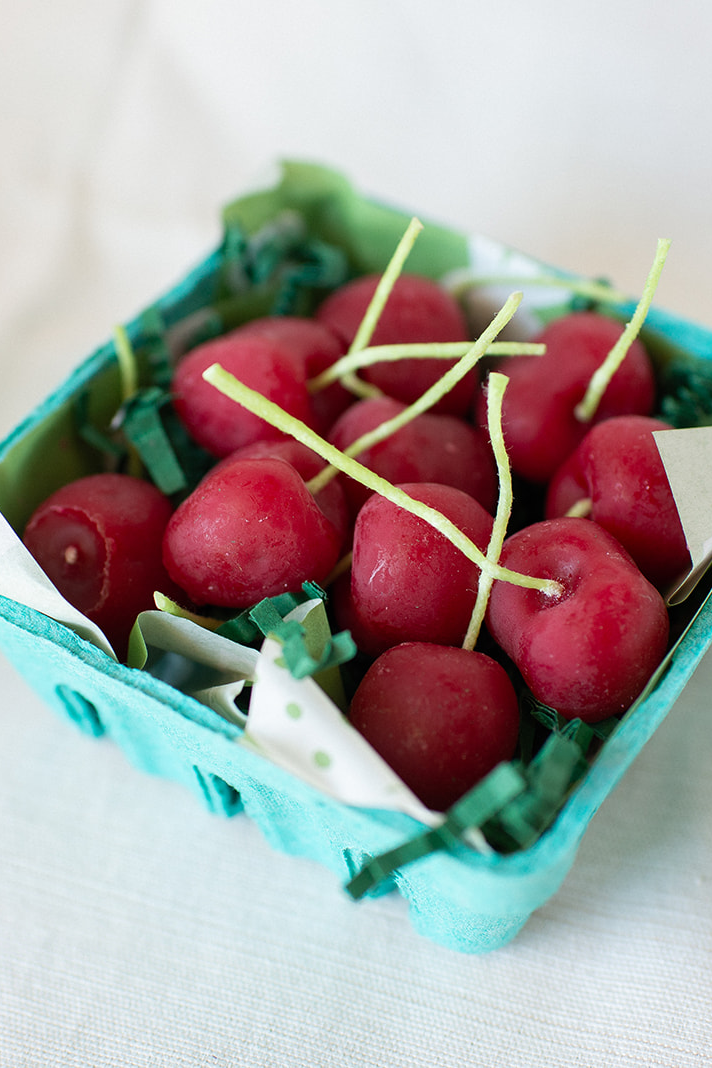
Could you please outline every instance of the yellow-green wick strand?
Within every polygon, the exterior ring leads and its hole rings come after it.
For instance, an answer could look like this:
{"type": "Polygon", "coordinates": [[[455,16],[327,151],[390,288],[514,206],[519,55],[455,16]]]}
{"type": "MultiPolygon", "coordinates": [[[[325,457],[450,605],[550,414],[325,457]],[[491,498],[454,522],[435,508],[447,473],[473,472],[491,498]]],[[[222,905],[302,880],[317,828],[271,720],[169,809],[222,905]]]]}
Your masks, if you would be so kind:
{"type": "Polygon", "coordinates": [[[615,373],[621,365],[630,347],[639,334],[653,299],[671,242],[666,239],[659,239],[655,257],[642,294],[631,319],[604,361],[592,376],[583,399],[575,409],[576,418],[582,422],[590,422],[593,418],[607,387],[615,373]]]}
{"type": "MultiPolygon", "coordinates": [[[[511,471],[502,430],[502,404],[508,378],[497,372],[491,372],[488,378],[487,395],[487,407],[488,429],[497,469],[499,484],[499,495],[493,527],[486,553],[487,560],[494,564],[499,561],[511,513],[513,498],[511,471]]],[[[485,616],[494,577],[483,570],[479,579],[476,600],[462,647],[466,650],[473,650],[476,645],[485,616]]]]}
{"type": "MultiPolygon", "coordinates": [[[[351,372],[383,362],[393,362],[403,359],[459,359],[468,352],[472,342],[450,342],[369,346],[359,351],[348,354],[336,361],[329,367],[307,383],[309,392],[316,393],[351,372]]],[[[544,343],[508,341],[495,341],[488,348],[484,355],[488,357],[505,357],[523,355],[543,355],[546,348],[544,343]]]]}
{"type": "Polygon", "coordinates": [[[560,595],[562,587],[555,580],[538,578],[517,573],[490,562],[478,547],[443,514],[419,501],[334,447],[305,424],[256,391],[249,388],[216,363],[205,369],[202,377],[222,393],[265,420],[277,429],[301,442],[320,455],[325,461],[397,506],[404,508],[428,523],[459,549],[469,559],[494,578],[527,588],[539,590],[550,596],[560,595]]]}
{"type": "MultiPolygon", "coordinates": [[[[419,234],[423,229],[423,224],[414,216],[410,221],[378,283],[361,322],[349,348],[349,353],[357,352],[368,346],[380,318],[381,314],[395,282],[401,273],[406,260],[419,234]]],[[[357,378],[354,373],[346,373],[342,379],[342,385],[359,396],[381,396],[381,390],[357,378]]]]}
{"type": "Polygon", "coordinates": [[[121,399],[123,404],[132,398],[138,390],[138,373],[135,355],[126,330],[123,326],[117,326],[114,331],[114,346],[119,370],[121,399]]]}
{"type": "Polygon", "coordinates": [[[415,216],[410,222],[386,268],[381,277],[364,316],[349,349],[350,352],[360,351],[369,344],[386,302],[396,280],[400,274],[418,235],[423,229],[423,225],[415,216]]]}
{"type": "MultiPolygon", "coordinates": [[[[493,339],[503,329],[513,316],[521,302],[522,293],[513,293],[508,299],[490,324],[475,342],[470,344],[464,355],[414,402],[390,419],[386,420],[351,443],[344,451],[345,455],[353,457],[389,437],[419,415],[429,410],[451,390],[477,363],[486,353],[493,339]]],[[[339,472],[331,465],[323,469],[307,483],[309,489],[315,495],[339,472]]]]}

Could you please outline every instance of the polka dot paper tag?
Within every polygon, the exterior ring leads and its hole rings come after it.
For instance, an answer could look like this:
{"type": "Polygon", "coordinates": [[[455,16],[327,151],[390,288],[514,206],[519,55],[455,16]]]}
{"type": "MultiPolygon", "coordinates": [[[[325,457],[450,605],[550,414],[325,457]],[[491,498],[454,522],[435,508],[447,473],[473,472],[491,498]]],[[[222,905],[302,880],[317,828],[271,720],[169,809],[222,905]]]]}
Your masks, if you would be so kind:
{"type": "Polygon", "coordinates": [[[424,807],[350,724],[338,707],[312,678],[294,679],[283,662],[281,644],[273,638],[266,638],[256,667],[247,726],[242,741],[281,767],[333,798],[353,805],[402,811],[429,825],[439,822],[439,818],[424,807]]]}

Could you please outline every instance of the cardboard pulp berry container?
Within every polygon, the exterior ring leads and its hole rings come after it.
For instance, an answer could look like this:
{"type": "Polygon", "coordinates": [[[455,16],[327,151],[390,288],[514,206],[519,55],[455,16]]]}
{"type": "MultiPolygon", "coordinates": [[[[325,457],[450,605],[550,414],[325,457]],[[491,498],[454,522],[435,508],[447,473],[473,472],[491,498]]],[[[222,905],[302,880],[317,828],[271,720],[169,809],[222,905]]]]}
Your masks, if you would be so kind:
{"type": "MultiPolygon", "coordinates": [[[[9,596],[0,596],[0,648],[30,684],[53,707],[83,731],[112,740],[139,769],[186,784],[212,811],[255,820],[274,848],[310,858],[332,870],[344,884],[354,879],[373,858],[386,858],[371,868],[370,892],[397,891],[408,901],[413,926],[429,939],[463,952],[486,952],[509,941],[535,910],[556,892],[570,868],[590,820],[674,704],[712,640],[712,602],[699,593],[663,666],[640,700],[599,746],[528,844],[506,850],[488,849],[466,834],[449,833],[433,850],[408,847],[427,838],[427,829],[409,814],[338,801],[240,742],[243,726],[147,671],[125,666],[66,626],[9,596]]],[[[330,272],[364,273],[384,269],[410,217],[402,212],[359,196],[342,176],[311,164],[284,164],[281,180],[272,188],[242,198],[224,210],[225,236],[220,246],[167,293],[126,326],[136,352],[154,352],[163,335],[179,346],[275,308],[302,311],[300,293],[327,284],[330,272]]],[[[36,505],[61,483],[98,469],[102,461],[78,430],[79,406],[93,425],[108,425],[118,405],[119,381],[114,343],[109,341],[84,360],[62,386],[0,444],[0,510],[18,534],[36,505]]],[[[516,277],[516,285],[499,282],[483,292],[493,306],[525,277],[560,273],[487,239],[427,225],[409,258],[408,270],[446,279],[466,274],[516,277]]],[[[648,316],[645,337],[667,381],[678,371],[688,385],[712,368],[712,333],[655,309],[648,316]]],[[[533,285],[525,330],[556,313],[569,298],[564,288],[533,285]]]]}

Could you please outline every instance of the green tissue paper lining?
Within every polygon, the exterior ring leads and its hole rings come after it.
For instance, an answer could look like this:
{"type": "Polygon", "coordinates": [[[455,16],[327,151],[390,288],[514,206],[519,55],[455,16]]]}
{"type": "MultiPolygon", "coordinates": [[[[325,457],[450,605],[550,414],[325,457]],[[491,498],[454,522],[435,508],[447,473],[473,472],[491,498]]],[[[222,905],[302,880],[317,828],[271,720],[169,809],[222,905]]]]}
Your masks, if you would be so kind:
{"type": "MultiPolygon", "coordinates": [[[[343,175],[324,167],[302,162],[287,162],[282,165],[282,180],[275,188],[244,197],[228,205],[223,211],[223,220],[228,232],[235,229],[251,234],[287,210],[298,211],[311,235],[345,252],[352,273],[367,273],[384,270],[410,219],[408,214],[395,208],[363,199],[343,175]]],[[[435,278],[441,277],[451,270],[468,265],[468,242],[463,235],[428,221],[408,258],[408,270],[435,278]]]]}

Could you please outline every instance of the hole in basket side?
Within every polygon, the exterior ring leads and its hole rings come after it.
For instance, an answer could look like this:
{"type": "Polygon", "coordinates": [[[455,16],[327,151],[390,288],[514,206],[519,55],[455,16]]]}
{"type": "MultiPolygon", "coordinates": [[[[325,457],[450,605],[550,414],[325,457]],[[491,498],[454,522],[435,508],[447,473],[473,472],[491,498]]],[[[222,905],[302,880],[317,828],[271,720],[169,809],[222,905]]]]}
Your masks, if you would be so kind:
{"type": "Polygon", "coordinates": [[[199,790],[204,802],[210,811],[227,816],[232,816],[241,810],[242,804],[239,792],[218,776],[211,773],[204,773],[196,766],[192,766],[199,790]]]}
{"type": "MultiPolygon", "coordinates": [[[[365,864],[372,860],[372,856],[363,850],[346,847],[341,850],[345,862],[349,880],[354,879],[361,871],[365,864]]],[[[390,875],[372,887],[368,892],[368,897],[378,897],[391,892],[395,889],[396,885],[394,877],[390,875]]]]}
{"type": "Polygon", "coordinates": [[[65,685],[58,685],[55,689],[55,693],[70,720],[85,733],[95,737],[101,736],[104,732],[104,727],[95,706],[80,693],[65,685]]]}

